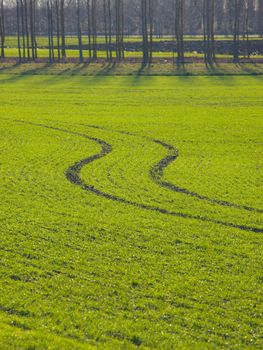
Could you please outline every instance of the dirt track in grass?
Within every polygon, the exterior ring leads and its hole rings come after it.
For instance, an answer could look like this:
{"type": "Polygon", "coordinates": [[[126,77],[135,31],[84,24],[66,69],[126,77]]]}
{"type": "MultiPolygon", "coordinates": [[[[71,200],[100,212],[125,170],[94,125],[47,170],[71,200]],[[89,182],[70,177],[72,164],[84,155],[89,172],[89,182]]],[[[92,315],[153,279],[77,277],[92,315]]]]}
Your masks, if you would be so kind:
{"type": "MultiPolygon", "coordinates": [[[[227,201],[209,197],[176,185],[170,182],[163,180],[164,170],[174,161],[179,157],[179,152],[176,147],[165,142],[147,137],[144,138],[148,140],[160,145],[165,148],[168,152],[167,156],[163,158],[150,169],[149,174],[150,178],[157,184],[162,187],[175,192],[180,193],[202,200],[215,204],[222,206],[231,207],[238,209],[254,212],[263,213],[263,210],[247,206],[237,204],[227,201]]],[[[135,134],[125,131],[118,131],[103,127],[95,125],[85,125],[91,128],[99,129],[112,132],[134,136],[139,136],[135,134]]]]}
{"type": "MultiPolygon", "coordinates": [[[[263,228],[259,228],[236,224],[219,220],[212,219],[204,216],[192,215],[180,212],[172,211],[159,207],[136,202],[108,193],[96,188],[93,186],[86,183],[81,177],[81,170],[87,165],[108,155],[112,150],[112,146],[108,143],[98,138],[92,137],[85,134],[43,124],[16,120],[16,122],[27,124],[73,135],[84,138],[97,143],[101,148],[100,152],[78,161],[67,169],[65,172],[66,179],[73,184],[78,186],[84,190],[104,198],[117,202],[132,206],[146,210],[171,216],[194,220],[198,220],[204,222],[208,222],[224,226],[257,233],[263,233],[263,228]]],[[[150,169],[151,177],[157,177],[156,182],[162,185],[162,181],[163,169],[176,159],[178,155],[177,151],[174,147],[164,143],[158,140],[154,140],[155,142],[160,144],[166,148],[168,148],[174,152],[176,151],[176,155],[171,155],[171,153],[150,169]]],[[[101,128],[96,126],[91,126],[95,128],[101,128]]],[[[180,192],[186,193],[182,191],[176,191],[180,192]]]]}

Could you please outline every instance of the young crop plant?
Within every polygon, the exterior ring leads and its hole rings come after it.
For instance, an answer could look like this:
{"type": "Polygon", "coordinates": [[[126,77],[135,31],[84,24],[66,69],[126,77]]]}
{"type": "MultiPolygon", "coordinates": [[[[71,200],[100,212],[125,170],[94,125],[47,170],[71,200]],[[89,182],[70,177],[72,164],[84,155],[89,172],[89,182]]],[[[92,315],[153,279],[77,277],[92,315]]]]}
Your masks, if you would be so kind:
{"type": "Polygon", "coordinates": [[[245,74],[204,76],[194,67],[191,75],[155,76],[155,67],[113,65],[111,74],[99,74],[98,64],[77,65],[69,64],[3,66],[0,72],[0,199],[0,251],[0,349],[183,349],[262,349],[261,317],[263,208],[262,203],[262,74],[248,75],[249,65],[245,74]]]}

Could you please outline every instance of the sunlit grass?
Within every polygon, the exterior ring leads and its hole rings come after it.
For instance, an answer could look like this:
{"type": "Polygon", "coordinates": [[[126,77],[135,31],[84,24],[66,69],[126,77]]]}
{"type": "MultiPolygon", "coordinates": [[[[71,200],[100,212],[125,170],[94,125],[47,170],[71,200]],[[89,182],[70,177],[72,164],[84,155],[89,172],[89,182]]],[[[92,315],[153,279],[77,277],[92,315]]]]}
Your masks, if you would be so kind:
{"type": "Polygon", "coordinates": [[[262,210],[262,144],[263,76],[167,77],[143,76],[138,64],[132,76],[107,76],[107,68],[127,70],[127,66],[111,67],[104,65],[30,65],[3,67],[0,76],[0,151],[0,230],[1,234],[0,337],[1,349],[157,349],[260,349],[262,342],[261,288],[262,284],[262,234],[223,225],[215,221],[262,228],[262,213],[222,205],[162,187],[151,179],[149,170],[170,152],[155,140],[160,140],[177,148],[179,156],[164,171],[163,177],[165,181],[212,199],[222,200],[262,210]],[[111,153],[85,165],[80,173],[81,179],[89,186],[90,191],[73,184],[65,176],[67,169],[78,162],[101,152],[102,142],[111,145],[111,153]],[[94,188],[122,200],[118,202],[94,193],[94,188]],[[93,76],[81,76],[90,69],[94,69],[93,76]],[[182,213],[188,217],[171,216],[169,212],[182,213]],[[148,210],[150,206],[164,211],[148,210]]]}

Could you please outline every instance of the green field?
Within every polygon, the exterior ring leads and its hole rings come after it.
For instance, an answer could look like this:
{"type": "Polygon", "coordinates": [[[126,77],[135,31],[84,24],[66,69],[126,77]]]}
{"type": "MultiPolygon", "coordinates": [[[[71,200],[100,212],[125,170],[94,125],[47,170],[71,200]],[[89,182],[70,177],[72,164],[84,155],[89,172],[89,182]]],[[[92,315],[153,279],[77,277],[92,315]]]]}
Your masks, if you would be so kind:
{"type": "MultiPolygon", "coordinates": [[[[176,57],[176,53],[170,52],[154,52],[153,55],[154,58],[171,58],[176,57]]],[[[142,51],[125,51],[125,58],[143,58],[143,54],[142,51]]],[[[5,50],[5,57],[8,58],[17,57],[19,56],[17,48],[9,48],[5,50]]],[[[76,49],[70,49],[66,51],[66,58],[79,58],[79,51],[76,49]]],[[[37,49],[38,58],[49,58],[49,49],[37,49]]],[[[196,53],[186,52],[184,57],[195,57],[202,58],[205,56],[200,53],[196,53]]],[[[97,57],[106,59],[106,51],[97,51],[97,57]]],[[[86,49],[83,52],[83,58],[87,60],[89,57],[89,53],[86,49]]],[[[231,58],[231,55],[224,55],[220,54],[222,55],[217,55],[218,58],[231,58]]],[[[54,52],[55,59],[57,59],[57,49],[54,52]]],[[[259,58],[263,58],[263,55],[253,56],[259,58]]],[[[114,50],[113,54],[113,58],[116,58],[116,54],[114,50]]]]}
{"type": "MultiPolygon", "coordinates": [[[[7,47],[17,47],[17,36],[6,36],[5,43],[7,47]]],[[[48,36],[37,36],[36,39],[38,47],[48,47],[48,36]]],[[[65,37],[66,45],[78,45],[78,37],[75,35],[68,35],[65,37]]],[[[138,35],[133,35],[124,37],[124,42],[138,42],[142,41],[142,37],[138,35]]],[[[158,37],[154,36],[153,38],[154,42],[167,41],[173,40],[173,36],[166,36],[158,37]]],[[[191,40],[203,40],[203,35],[185,35],[184,38],[186,41],[191,40]]],[[[221,35],[216,35],[215,38],[217,40],[233,40],[233,37],[231,35],[227,36],[221,35]]],[[[97,36],[97,43],[100,44],[105,43],[105,36],[97,36]]],[[[257,35],[250,35],[249,38],[255,40],[262,40],[262,38],[257,35]]],[[[84,34],[83,37],[83,43],[84,45],[88,43],[88,36],[84,34]]],[[[114,43],[117,37],[113,36],[111,41],[114,43]]],[[[56,43],[56,37],[54,37],[54,43],[56,43]]]]}
{"type": "Polygon", "coordinates": [[[33,69],[25,74],[8,67],[0,75],[0,175],[1,280],[0,291],[0,349],[186,349],[262,349],[262,252],[263,214],[262,197],[263,79],[262,75],[248,76],[144,76],[137,74],[129,76],[80,75],[58,74],[41,73],[33,69]]]}
{"type": "MultiPolygon", "coordinates": [[[[176,58],[176,53],[166,51],[162,52],[153,52],[153,58],[157,59],[161,58],[168,59],[176,58]]],[[[125,58],[138,58],[142,59],[144,54],[140,51],[125,51],[125,58]]],[[[11,58],[17,57],[19,56],[17,48],[9,48],[5,50],[5,58],[11,58]]],[[[77,50],[71,49],[66,51],[66,57],[70,59],[71,58],[79,58],[79,51],[77,50]]],[[[49,59],[49,49],[37,49],[38,58],[44,58],[49,59]]],[[[185,52],[185,58],[191,58],[189,57],[200,58],[204,59],[204,54],[200,53],[185,52]]],[[[217,54],[218,59],[230,59],[234,56],[225,54],[217,54]]],[[[97,57],[99,58],[106,59],[107,55],[106,56],[106,51],[97,51],[97,57]]],[[[89,59],[89,52],[86,50],[83,51],[83,57],[85,60],[89,59]]],[[[263,55],[254,55],[256,56],[251,56],[251,58],[263,58],[263,55]]],[[[57,52],[55,49],[54,54],[55,59],[57,59],[57,52]]],[[[116,54],[117,53],[113,52],[113,59],[116,58],[116,54]]]]}
{"type": "MultiPolygon", "coordinates": [[[[19,54],[17,46],[17,36],[7,36],[5,39],[5,58],[18,58],[19,54]]],[[[67,48],[66,51],[66,57],[69,59],[79,57],[78,42],[77,36],[66,36],[65,40],[67,48]]],[[[47,58],[49,57],[48,42],[48,37],[44,36],[36,36],[37,46],[37,54],[40,59],[47,58]]],[[[153,58],[157,59],[161,58],[168,59],[176,56],[176,52],[162,50],[162,51],[153,51],[153,58]]],[[[142,60],[143,55],[142,51],[131,51],[125,50],[125,58],[141,58],[142,60]]],[[[142,37],[133,35],[135,36],[124,36],[124,42],[135,43],[141,43],[142,37]]],[[[200,58],[204,58],[204,54],[199,52],[189,52],[185,51],[185,57],[187,58],[191,57],[200,58]]],[[[173,40],[175,39],[171,36],[166,36],[162,37],[154,37],[153,42],[165,42],[173,40]]],[[[202,36],[194,36],[186,35],[184,39],[188,41],[204,40],[202,36]]],[[[226,40],[228,41],[233,40],[232,36],[223,36],[217,35],[214,40],[226,40]]],[[[234,55],[226,54],[216,54],[217,59],[227,58],[231,59],[234,55]]],[[[96,57],[106,59],[106,51],[98,50],[96,57]]],[[[97,41],[98,44],[105,44],[105,36],[98,36],[97,41]]],[[[86,61],[89,57],[89,51],[85,48],[83,51],[83,56],[86,61]]],[[[255,35],[251,35],[250,40],[261,40],[263,43],[263,39],[255,35]]],[[[263,56],[257,53],[251,55],[251,58],[262,58],[263,56]]],[[[88,38],[83,35],[83,45],[88,45],[88,38]]],[[[58,54],[56,49],[54,49],[54,55],[56,60],[58,54]]],[[[117,56],[114,49],[112,53],[113,59],[117,56]]],[[[115,44],[115,37],[112,37],[112,43],[115,44]]],[[[56,45],[56,38],[54,38],[54,45],[56,45]]],[[[23,50],[21,50],[21,54],[23,55],[23,50]]]]}

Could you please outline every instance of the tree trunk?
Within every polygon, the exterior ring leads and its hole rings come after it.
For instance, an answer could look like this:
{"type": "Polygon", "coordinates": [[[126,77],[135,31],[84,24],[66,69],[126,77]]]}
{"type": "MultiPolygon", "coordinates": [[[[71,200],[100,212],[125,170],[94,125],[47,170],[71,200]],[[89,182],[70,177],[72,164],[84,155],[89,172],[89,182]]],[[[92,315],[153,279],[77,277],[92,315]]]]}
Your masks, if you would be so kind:
{"type": "Polygon", "coordinates": [[[153,0],[149,0],[149,63],[152,63],[153,53],[153,22],[154,18],[153,11],[153,0]]]}
{"type": "Polygon", "coordinates": [[[212,64],[215,60],[215,48],[214,31],[214,27],[215,5],[215,1],[213,0],[204,0],[203,3],[203,20],[204,42],[204,51],[205,63],[208,64],[212,64]]]}
{"type": "Polygon", "coordinates": [[[142,20],[141,18],[142,30],[142,36],[143,54],[143,64],[147,64],[149,60],[148,41],[147,18],[147,0],[141,0],[141,14],[142,20]]]}
{"type": "Polygon", "coordinates": [[[21,22],[22,26],[21,24],[22,30],[22,41],[23,55],[23,59],[25,62],[26,56],[26,51],[25,34],[25,19],[24,4],[23,0],[20,0],[21,10],[21,22]]]}
{"type": "Polygon", "coordinates": [[[29,15],[30,31],[31,49],[31,53],[33,61],[35,58],[35,39],[34,22],[34,7],[33,0],[30,0],[29,5],[29,15]]]}
{"type": "Polygon", "coordinates": [[[66,58],[66,51],[65,34],[65,17],[64,12],[65,2],[66,1],[62,0],[60,2],[60,14],[61,32],[61,55],[63,60],[67,59],[66,58]]]}
{"type": "Polygon", "coordinates": [[[257,10],[258,14],[257,13],[258,20],[258,31],[259,37],[263,38],[263,0],[258,0],[258,12],[257,10]]]}
{"type": "Polygon", "coordinates": [[[176,0],[175,5],[175,25],[177,53],[177,63],[179,64],[184,63],[184,0],[176,0]]]}
{"type": "Polygon", "coordinates": [[[78,34],[78,38],[79,54],[79,60],[82,64],[83,60],[83,56],[82,39],[81,23],[80,20],[80,0],[77,0],[77,20],[78,34]]]}
{"type": "Polygon", "coordinates": [[[115,0],[115,34],[116,40],[115,38],[116,44],[116,60],[119,61],[120,61],[121,57],[120,40],[120,32],[121,28],[120,19],[120,0],[115,0]]]}
{"type": "Polygon", "coordinates": [[[0,0],[0,31],[1,49],[1,54],[0,56],[3,60],[5,57],[5,33],[4,10],[4,4],[3,0],[0,0]]]}
{"type": "Polygon", "coordinates": [[[53,62],[55,57],[54,52],[54,38],[53,19],[53,7],[52,0],[47,0],[47,8],[48,26],[48,37],[49,55],[49,62],[51,63],[53,62]]]}
{"type": "Polygon", "coordinates": [[[90,60],[92,56],[91,39],[91,11],[90,0],[87,0],[87,8],[88,24],[88,46],[89,54],[89,58],[90,60]]]}
{"type": "Polygon", "coordinates": [[[59,5],[59,0],[55,0],[56,16],[56,27],[57,49],[57,56],[59,62],[61,57],[60,52],[60,26],[59,5]]]}
{"type": "Polygon", "coordinates": [[[30,60],[30,40],[28,24],[28,7],[27,0],[24,0],[24,7],[25,13],[24,11],[25,17],[25,29],[26,39],[27,55],[27,59],[30,60]]]}
{"type": "Polygon", "coordinates": [[[20,7],[19,0],[17,0],[16,3],[16,11],[17,19],[16,17],[17,25],[17,39],[18,51],[19,61],[20,63],[22,59],[21,52],[21,43],[20,39],[21,41],[20,35],[21,37],[20,30],[20,20],[21,22],[20,15],[20,7]]]}
{"type": "Polygon", "coordinates": [[[103,9],[104,25],[105,42],[106,48],[106,59],[109,60],[109,54],[108,37],[108,28],[107,11],[107,7],[106,0],[103,0],[103,9]]]}
{"type": "Polygon", "coordinates": [[[240,31],[240,24],[241,6],[241,1],[243,0],[235,0],[234,7],[234,30],[233,49],[233,60],[235,63],[239,62],[239,49],[240,31]]]}
{"type": "Polygon", "coordinates": [[[92,0],[91,13],[92,31],[92,37],[93,55],[93,60],[96,60],[97,58],[97,20],[96,1],[98,0],[92,0]]]}
{"type": "Polygon", "coordinates": [[[112,22],[111,5],[111,0],[108,0],[108,9],[109,25],[109,58],[111,62],[113,57],[112,54],[112,22]]]}

